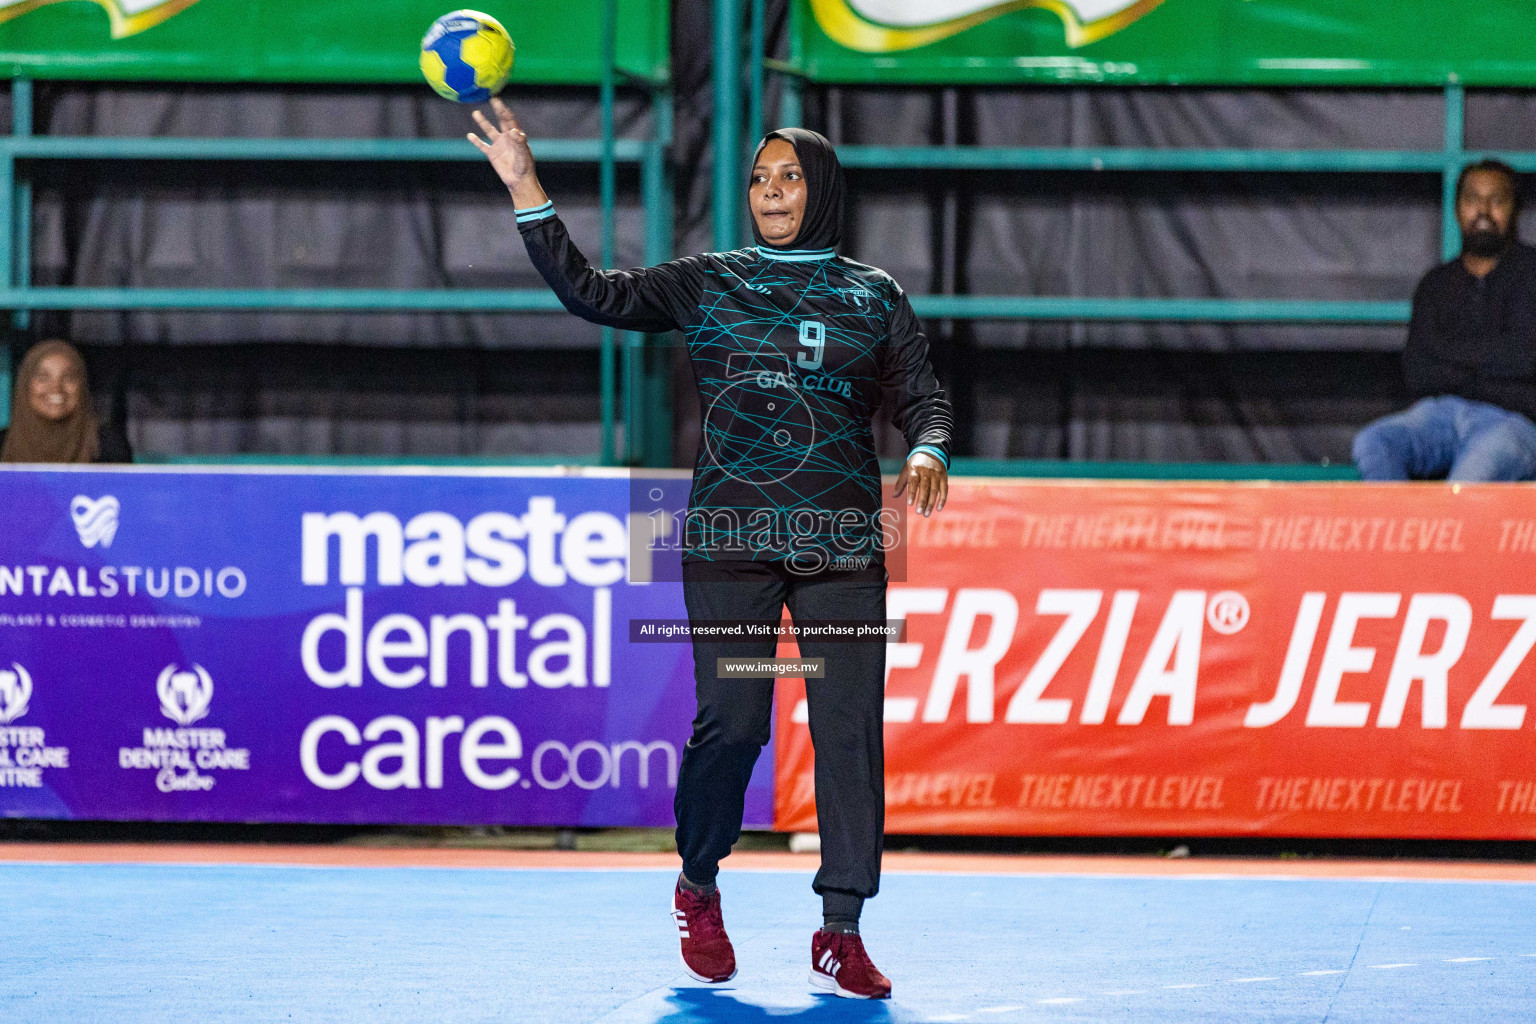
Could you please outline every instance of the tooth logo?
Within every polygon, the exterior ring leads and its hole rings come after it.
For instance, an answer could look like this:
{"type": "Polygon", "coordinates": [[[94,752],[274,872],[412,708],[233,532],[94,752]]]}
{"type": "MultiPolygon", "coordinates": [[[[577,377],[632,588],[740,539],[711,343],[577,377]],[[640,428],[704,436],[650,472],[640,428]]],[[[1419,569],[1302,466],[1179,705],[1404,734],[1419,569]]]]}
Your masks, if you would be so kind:
{"type": "Polygon", "coordinates": [[[157,691],[161,704],[162,714],[183,726],[189,726],[207,715],[214,686],[209,675],[200,665],[191,665],[191,671],[179,671],[174,663],[165,668],[160,674],[157,681],[157,691]]]}
{"type": "Polygon", "coordinates": [[[810,0],[812,11],[823,31],[842,46],[862,52],[881,53],[908,50],[938,42],[1005,14],[1028,8],[1043,8],[1056,14],[1064,24],[1066,45],[1075,48],[1090,44],[1120,31],[1161,4],[1164,0],[810,0]]]}
{"type": "MultiPolygon", "coordinates": [[[[191,6],[197,0],[95,0],[109,15],[112,38],[122,38],[136,34],[161,23],[191,6]]],[[[58,0],[0,0],[0,23],[12,20],[58,0]]]]}
{"type": "Polygon", "coordinates": [[[94,500],[84,495],[77,495],[71,502],[70,509],[73,521],[81,543],[87,548],[93,548],[99,545],[104,548],[110,547],[118,527],[120,504],[115,496],[109,495],[94,500]]]}
{"type": "Polygon", "coordinates": [[[0,670],[0,724],[8,724],[23,716],[28,709],[28,704],[32,691],[32,681],[28,672],[17,663],[13,663],[10,670],[0,670]]]}

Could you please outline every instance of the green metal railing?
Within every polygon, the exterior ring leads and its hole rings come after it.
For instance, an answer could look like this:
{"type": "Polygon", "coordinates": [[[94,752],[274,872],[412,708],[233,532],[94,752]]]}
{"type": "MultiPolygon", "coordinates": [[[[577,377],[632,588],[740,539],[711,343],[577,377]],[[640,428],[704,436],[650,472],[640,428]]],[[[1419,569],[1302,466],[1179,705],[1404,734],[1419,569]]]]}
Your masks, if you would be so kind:
{"type": "MultiPolygon", "coordinates": [[[[1114,480],[1324,482],[1359,481],[1359,472],[1351,465],[1323,465],[1304,463],[1148,463],[1117,461],[1079,461],[961,458],[952,461],[952,475],[963,477],[999,477],[1114,480]]],[[[900,470],[902,463],[897,459],[888,464],[882,461],[882,471],[892,474],[900,470]]]]}
{"type": "MultiPolygon", "coordinates": [[[[1193,463],[1148,463],[1117,461],[1080,461],[970,458],[958,456],[951,464],[952,477],[1000,477],[1034,479],[1073,479],[1258,482],[1335,482],[1360,480],[1354,466],[1299,463],[1271,464],[1197,462],[1193,463]]],[[[581,467],[594,465],[596,460],[563,455],[503,457],[497,456],[370,456],[164,455],[151,454],[137,459],[141,463],[167,465],[301,466],[309,468],[384,468],[404,465],[459,469],[519,467],[581,467]]],[[[889,477],[901,472],[904,459],[880,459],[880,471],[889,477]]]]}
{"type": "MultiPolygon", "coordinates": [[[[34,287],[30,281],[31,178],[36,164],[61,160],[479,161],[484,157],[458,140],[56,137],[33,134],[31,81],[14,79],[12,131],[0,143],[0,229],[0,307],[12,310],[14,327],[24,330],[34,310],[238,310],[559,312],[559,302],[546,290],[442,289],[222,289],[34,287]]],[[[1438,150],[1285,150],[844,145],[839,154],[847,167],[1012,171],[1435,174],[1442,178],[1442,253],[1449,259],[1460,249],[1453,197],[1455,179],[1466,163],[1494,155],[1523,170],[1536,170],[1536,152],[1483,152],[1464,149],[1465,91],[1453,81],[1444,88],[1444,145],[1438,150]]],[[[1403,324],[1410,314],[1408,301],[1098,297],[995,295],[913,295],[912,304],[920,317],[957,319],[1375,324],[1403,324]]],[[[716,248],[733,249],[744,241],[741,211],[743,138],[761,137],[767,73],[782,76],[782,122],[801,124],[802,91],[809,80],[793,63],[769,60],[765,50],[765,0],[715,0],[713,216],[716,248]]],[[[601,80],[602,138],[537,140],[533,149],[540,160],[552,163],[599,163],[603,219],[601,262],[611,266],[617,165],[637,167],[646,221],[645,259],[650,265],[671,258],[672,201],[667,159],[672,134],[669,84],[630,79],[649,90],[654,130],[646,139],[618,139],[613,125],[617,83],[614,4],[609,0],[604,28],[605,72],[601,80]]],[[[601,333],[602,464],[666,465],[670,460],[670,398],[660,345],[641,335],[601,333]],[[622,447],[615,434],[619,417],[626,425],[622,447]]],[[[10,350],[0,345],[0,426],[9,421],[10,350]]]]}
{"type": "MultiPolygon", "coordinates": [[[[1445,114],[1443,147],[1436,150],[1278,150],[1117,147],[1081,148],[845,145],[838,156],[847,167],[933,169],[957,171],[1008,171],[1437,174],[1442,178],[1442,257],[1452,259],[1461,248],[1454,208],[1454,185],[1463,166],[1486,157],[1497,157],[1522,170],[1536,170],[1536,152],[1470,151],[1464,148],[1465,92],[1454,80],[1443,88],[1445,114]]],[[[1408,320],[1409,302],[1379,301],[1245,300],[1163,298],[913,295],[912,302],[919,315],[934,318],[1072,320],[1398,324],[1408,320]]],[[[766,0],[750,0],[747,84],[749,136],[760,138],[766,74],[782,76],[781,122],[802,124],[802,91],[811,81],[792,54],[789,62],[772,59],[765,52],[762,27],[766,0]]],[[[741,94],[739,68],[733,63],[743,51],[741,0],[716,0],[716,103],[741,94]],[[736,88],[729,90],[721,79],[728,76],[736,88]]],[[[740,204],[740,187],[722,191],[718,174],[715,207],[718,246],[738,244],[735,210],[740,204]],[[730,238],[721,238],[719,225],[730,226],[730,238]]],[[[735,153],[740,121],[717,110],[716,153],[735,153]]]]}
{"type": "MultiPolygon", "coordinates": [[[[306,310],[310,311],[557,312],[562,306],[547,289],[320,289],[32,287],[31,282],[31,178],[35,164],[52,161],[254,161],[481,162],[485,158],[461,139],[134,138],[37,136],[33,132],[33,85],[28,78],[12,80],[13,115],[10,135],[0,137],[0,199],[0,308],[11,309],[14,328],[26,329],[32,310],[306,310]]],[[[536,157],[546,163],[598,163],[603,222],[600,260],[605,267],[613,265],[617,170],[620,163],[637,167],[645,224],[645,262],[659,263],[671,257],[672,196],[668,159],[672,120],[670,85],[626,75],[626,82],[648,90],[654,127],[647,139],[617,138],[614,116],[618,82],[615,1],[608,0],[603,28],[604,70],[599,87],[602,129],[599,139],[540,139],[532,144],[536,157]]],[[[663,346],[641,335],[601,331],[601,462],[654,464],[670,462],[670,405],[661,381],[663,346]],[[616,416],[626,424],[622,452],[616,440],[616,416]]],[[[0,346],[0,427],[10,423],[11,346],[0,346]]]]}

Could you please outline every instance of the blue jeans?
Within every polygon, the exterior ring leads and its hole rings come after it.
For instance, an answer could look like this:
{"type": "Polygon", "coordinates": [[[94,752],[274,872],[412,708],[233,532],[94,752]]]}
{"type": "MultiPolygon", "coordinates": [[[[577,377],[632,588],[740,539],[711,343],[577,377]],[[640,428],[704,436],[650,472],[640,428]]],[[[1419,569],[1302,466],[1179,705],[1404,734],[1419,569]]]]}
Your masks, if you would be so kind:
{"type": "Polygon", "coordinates": [[[1443,477],[1456,482],[1522,481],[1536,478],[1536,424],[1522,415],[1490,404],[1449,395],[1422,399],[1405,411],[1373,421],[1354,437],[1353,458],[1365,481],[1386,481],[1443,477]]]}

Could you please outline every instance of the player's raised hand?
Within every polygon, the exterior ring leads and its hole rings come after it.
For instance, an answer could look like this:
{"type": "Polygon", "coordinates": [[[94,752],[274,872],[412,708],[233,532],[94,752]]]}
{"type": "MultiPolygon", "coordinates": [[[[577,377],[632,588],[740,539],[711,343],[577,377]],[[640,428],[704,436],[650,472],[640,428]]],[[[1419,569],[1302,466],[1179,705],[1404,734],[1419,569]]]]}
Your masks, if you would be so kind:
{"type": "Polygon", "coordinates": [[[916,511],[926,517],[943,508],[947,499],[947,471],[939,460],[924,452],[918,452],[910,457],[897,480],[893,492],[896,498],[906,493],[908,506],[914,506],[916,511]]]}
{"type": "Polygon", "coordinates": [[[524,209],[544,204],[548,199],[537,179],[534,160],[526,133],[522,131],[512,111],[498,98],[493,98],[490,105],[499,123],[493,124],[483,111],[476,109],[472,115],[485,138],[469,133],[467,139],[487,156],[493,168],[509,190],[517,208],[524,209]]]}

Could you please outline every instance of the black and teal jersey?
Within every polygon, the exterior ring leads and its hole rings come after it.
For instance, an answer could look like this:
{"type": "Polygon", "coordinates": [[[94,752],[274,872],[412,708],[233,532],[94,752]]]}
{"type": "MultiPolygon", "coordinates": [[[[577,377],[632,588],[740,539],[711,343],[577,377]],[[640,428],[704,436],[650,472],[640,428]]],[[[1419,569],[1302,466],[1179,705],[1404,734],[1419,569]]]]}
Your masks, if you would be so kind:
{"type": "Polygon", "coordinates": [[[797,252],[755,248],[687,257],[647,269],[595,271],[574,244],[551,206],[519,213],[518,224],[532,262],[570,313],[594,323],[626,330],[656,333],[677,330],[685,335],[701,403],[702,433],[683,536],[684,560],[778,561],[790,558],[808,568],[877,562],[896,525],[881,521],[881,485],[870,421],[883,402],[911,448],[926,450],[948,465],[953,420],[951,407],[932,370],[926,341],[902,288],[885,272],[824,250],[797,252]]]}

